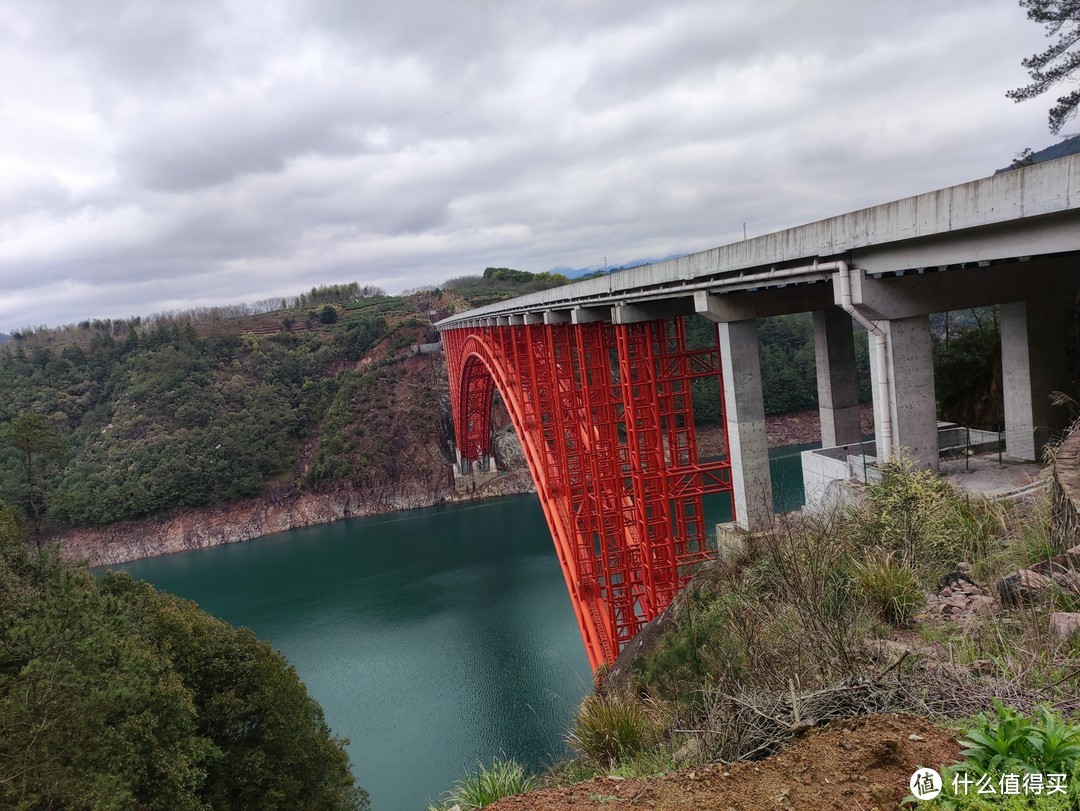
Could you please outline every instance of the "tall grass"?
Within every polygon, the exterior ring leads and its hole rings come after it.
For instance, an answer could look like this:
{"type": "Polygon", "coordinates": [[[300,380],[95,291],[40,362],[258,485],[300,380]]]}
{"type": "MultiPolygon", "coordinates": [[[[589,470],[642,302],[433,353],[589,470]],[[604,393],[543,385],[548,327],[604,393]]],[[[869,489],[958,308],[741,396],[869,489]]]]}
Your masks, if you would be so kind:
{"type": "Polygon", "coordinates": [[[635,758],[655,746],[663,729],[654,712],[635,697],[612,692],[591,694],[584,699],[573,720],[567,739],[568,744],[587,758],[599,764],[613,767],[621,762],[635,758]]]}
{"type": "Polygon", "coordinates": [[[852,565],[859,588],[870,604],[886,621],[896,625],[908,625],[917,610],[925,603],[925,595],[912,566],[901,560],[894,550],[855,560],[852,565]]]}
{"type": "Polygon", "coordinates": [[[526,773],[524,767],[512,759],[504,759],[495,758],[490,768],[479,762],[477,771],[471,772],[456,782],[451,789],[444,793],[439,806],[429,806],[429,811],[459,806],[462,811],[471,811],[488,806],[500,799],[529,791],[536,786],[536,778],[526,773]]]}

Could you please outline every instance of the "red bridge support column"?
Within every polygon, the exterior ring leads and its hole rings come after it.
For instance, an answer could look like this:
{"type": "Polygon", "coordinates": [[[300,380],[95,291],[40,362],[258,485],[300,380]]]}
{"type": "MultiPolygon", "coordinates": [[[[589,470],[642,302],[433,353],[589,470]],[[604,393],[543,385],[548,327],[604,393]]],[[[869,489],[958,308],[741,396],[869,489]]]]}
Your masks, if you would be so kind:
{"type": "Polygon", "coordinates": [[[681,318],[626,325],[595,323],[449,329],[444,335],[458,452],[466,464],[490,455],[490,415],[493,390],[498,387],[522,444],[552,536],[592,668],[614,661],[623,645],[668,605],[690,576],[691,566],[710,557],[702,506],[703,494],[732,490],[729,462],[698,463],[690,382],[699,378],[721,379],[718,347],[688,350],[681,318]]]}

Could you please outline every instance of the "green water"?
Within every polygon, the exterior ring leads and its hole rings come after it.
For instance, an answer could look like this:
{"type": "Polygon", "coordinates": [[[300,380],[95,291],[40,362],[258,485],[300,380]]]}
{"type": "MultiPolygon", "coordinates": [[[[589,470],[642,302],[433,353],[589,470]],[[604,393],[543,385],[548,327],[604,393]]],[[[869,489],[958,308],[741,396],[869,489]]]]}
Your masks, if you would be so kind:
{"type": "MultiPolygon", "coordinates": [[[[295,530],[258,540],[140,561],[118,567],[167,591],[196,601],[203,609],[235,625],[248,626],[287,656],[322,707],[334,732],[352,740],[349,750],[355,774],[371,795],[374,811],[422,809],[478,762],[503,753],[537,769],[564,753],[563,734],[575,706],[591,688],[591,674],[537,497],[515,496],[486,502],[428,508],[295,530]]],[[[790,509],[802,502],[801,470],[791,448],[772,453],[776,505],[790,509]]],[[[710,523],[731,516],[726,498],[711,497],[705,507],[710,523]]]]}

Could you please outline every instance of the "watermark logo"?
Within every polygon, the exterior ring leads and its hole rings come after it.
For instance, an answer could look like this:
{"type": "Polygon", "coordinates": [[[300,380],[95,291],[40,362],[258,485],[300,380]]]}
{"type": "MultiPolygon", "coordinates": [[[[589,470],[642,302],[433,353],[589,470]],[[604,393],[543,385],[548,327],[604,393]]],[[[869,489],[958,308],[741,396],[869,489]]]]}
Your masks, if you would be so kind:
{"type": "Polygon", "coordinates": [[[930,800],[938,797],[942,790],[943,783],[941,775],[935,770],[930,768],[921,768],[912,774],[908,784],[914,797],[919,800],[930,800]]]}

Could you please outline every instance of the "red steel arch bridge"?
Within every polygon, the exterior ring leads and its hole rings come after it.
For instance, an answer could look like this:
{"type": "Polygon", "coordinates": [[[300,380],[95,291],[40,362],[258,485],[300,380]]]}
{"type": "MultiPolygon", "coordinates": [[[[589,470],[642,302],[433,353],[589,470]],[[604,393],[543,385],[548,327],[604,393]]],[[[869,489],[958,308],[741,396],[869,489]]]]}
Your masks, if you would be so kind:
{"type": "Polygon", "coordinates": [[[625,643],[669,604],[696,564],[711,556],[701,501],[706,494],[730,492],[736,524],[752,529],[768,521],[772,508],[757,332],[759,318],[812,312],[822,445],[878,463],[902,447],[917,464],[937,470],[939,451],[930,314],[997,304],[1000,329],[1007,456],[1037,460],[1051,435],[1065,426],[1067,414],[1050,406],[1049,392],[1075,390],[1065,348],[1080,283],[1080,154],[1012,171],[696,253],[480,307],[438,322],[445,348],[459,461],[463,469],[486,464],[491,453],[491,403],[498,389],[522,444],[553,539],[591,664],[613,663],[625,643]],[[723,415],[725,456],[721,461],[699,462],[690,384],[714,379],[723,415]],[[870,350],[876,441],[862,443],[852,323],[864,326],[870,350]],[[688,347],[683,318],[698,314],[716,323],[716,341],[705,347],[688,347]]]}

